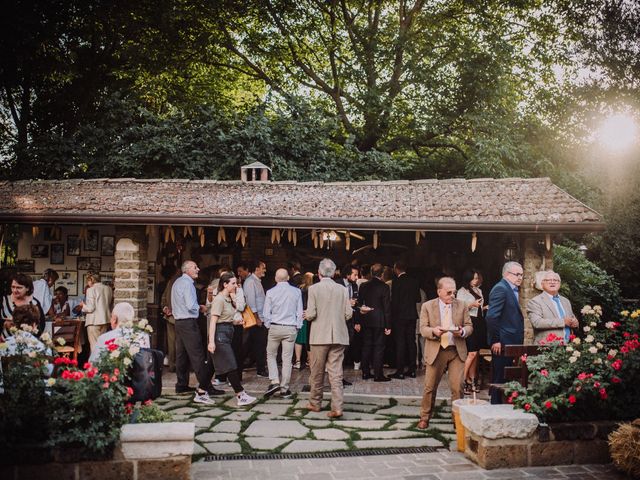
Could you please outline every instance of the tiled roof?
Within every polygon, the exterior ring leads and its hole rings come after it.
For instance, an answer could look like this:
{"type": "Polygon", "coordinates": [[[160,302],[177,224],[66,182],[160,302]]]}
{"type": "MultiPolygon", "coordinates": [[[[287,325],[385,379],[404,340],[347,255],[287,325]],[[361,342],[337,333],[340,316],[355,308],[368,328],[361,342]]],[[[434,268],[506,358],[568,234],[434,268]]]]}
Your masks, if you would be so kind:
{"type": "Polygon", "coordinates": [[[86,223],[207,224],[228,224],[256,226],[344,227],[350,225],[361,228],[414,229],[469,230],[484,230],[507,231],[519,226],[519,231],[587,231],[603,229],[602,216],[556,186],[547,178],[525,179],[503,179],[388,181],[322,183],[318,182],[262,182],[116,179],[0,182],[0,221],[86,223]]]}

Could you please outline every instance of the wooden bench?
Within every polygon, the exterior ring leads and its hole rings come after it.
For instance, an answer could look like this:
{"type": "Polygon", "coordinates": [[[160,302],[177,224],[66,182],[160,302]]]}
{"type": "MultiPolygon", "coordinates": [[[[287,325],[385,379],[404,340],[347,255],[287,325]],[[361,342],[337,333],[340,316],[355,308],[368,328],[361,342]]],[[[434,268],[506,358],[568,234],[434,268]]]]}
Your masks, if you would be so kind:
{"type": "MultiPolygon", "coordinates": [[[[512,365],[504,367],[504,376],[506,381],[517,381],[524,387],[528,387],[528,382],[529,372],[527,364],[521,360],[523,355],[534,356],[540,354],[540,347],[537,345],[506,345],[503,349],[502,356],[512,358],[512,365]]],[[[496,389],[500,391],[501,395],[501,403],[505,403],[504,388],[504,384],[491,384],[489,389],[496,389]]]]}

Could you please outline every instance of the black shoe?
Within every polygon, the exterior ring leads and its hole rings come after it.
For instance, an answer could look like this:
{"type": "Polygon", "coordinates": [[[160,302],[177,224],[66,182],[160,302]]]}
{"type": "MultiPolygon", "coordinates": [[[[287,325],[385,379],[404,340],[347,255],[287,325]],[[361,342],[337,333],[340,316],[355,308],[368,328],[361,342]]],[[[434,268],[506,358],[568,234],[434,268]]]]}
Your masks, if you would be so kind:
{"type": "Polygon", "coordinates": [[[286,391],[281,391],[280,397],[286,399],[292,398],[293,394],[291,391],[292,390],[287,389],[286,391]]]}
{"type": "Polygon", "coordinates": [[[393,379],[405,379],[405,375],[404,374],[399,372],[392,373],[389,377],[393,379]]]}
{"type": "Polygon", "coordinates": [[[260,377],[264,377],[268,378],[269,376],[268,372],[264,370],[259,370],[261,371],[257,371],[256,375],[260,377]]]}
{"type": "Polygon", "coordinates": [[[407,371],[409,372],[405,373],[405,376],[412,378],[416,378],[416,372],[414,371],[407,371]]]}
{"type": "Polygon", "coordinates": [[[270,397],[277,392],[280,391],[280,385],[277,383],[271,383],[267,389],[267,390],[264,395],[265,399],[270,397]]]}
{"type": "Polygon", "coordinates": [[[180,387],[176,386],[175,389],[175,393],[178,394],[189,393],[193,393],[196,389],[193,387],[186,386],[182,386],[180,387]]]}
{"type": "Polygon", "coordinates": [[[363,373],[362,375],[362,379],[365,380],[367,380],[373,378],[373,375],[371,374],[367,374],[363,373]]]}
{"type": "Polygon", "coordinates": [[[378,377],[374,378],[374,382],[386,382],[391,381],[391,378],[390,378],[386,376],[381,376],[383,377],[378,377]]]}
{"type": "Polygon", "coordinates": [[[343,379],[342,382],[344,387],[345,386],[351,386],[352,384],[352,383],[348,381],[343,379]]]}
{"type": "Polygon", "coordinates": [[[210,395],[208,396],[213,396],[224,395],[225,393],[225,391],[223,390],[217,389],[211,385],[210,387],[206,389],[206,392],[210,395]]]}

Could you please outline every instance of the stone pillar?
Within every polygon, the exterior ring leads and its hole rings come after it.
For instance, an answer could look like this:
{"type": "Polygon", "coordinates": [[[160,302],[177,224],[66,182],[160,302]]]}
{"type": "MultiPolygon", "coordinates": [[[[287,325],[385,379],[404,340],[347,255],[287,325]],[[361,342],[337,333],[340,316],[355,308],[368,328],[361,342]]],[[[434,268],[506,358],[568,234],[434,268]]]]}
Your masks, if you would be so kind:
{"type": "Polygon", "coordinates": [[[136,313],[136,319],[147,318],[147,240],[144,226],[116,226],[115,276],[114,304],[125,301],[132,305],[136,313]]]}
{"type": "Polygon", "coordinates": [[[528,301],[542,291],[536,288],[536,272],[553,269],[553,245],[548,252],[544,245],[545,239],[544,235],[528,235],[523,237],[521,242],[524,274],[524,279],[521,290],[520,299],[521,307],[525,316],[525,344],[529,344],[533,343],[533,329],[529,320],[526,314],[526,306],[528,301]]]}

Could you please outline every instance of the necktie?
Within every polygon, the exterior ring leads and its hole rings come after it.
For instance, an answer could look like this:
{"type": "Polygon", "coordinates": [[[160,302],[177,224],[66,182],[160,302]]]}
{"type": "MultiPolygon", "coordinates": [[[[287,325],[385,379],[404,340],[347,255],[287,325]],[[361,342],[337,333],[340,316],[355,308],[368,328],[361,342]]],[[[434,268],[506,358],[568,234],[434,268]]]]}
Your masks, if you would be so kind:
{"type": "MultiPolygon", "coordinates": [[[[444,317],[442,321],[442,328],[449,329],[451,325],[451,305],[445,305],[445,312],[444,317]]],[[[441,335],[440,343],[443,349],[449,347],[449,334],[450,333],[446,332],[441,335]]]]}
{"type": "MultiPolygon", "coordinates": [[[[564,319],[566,315],[564,310],[561,304],[560,299],[558,295],[554,295],[553,297],[553,301],[555,302],[559,312],[561,320],[562,319],[564,319]]],[[[570,328],[565,326],[564,328],[565,340],[566,342],[567,340],[568,343],[571,332],[570,328]]]]}
{"type": "Polygon", "coordinates": [[[514,294],[517,300],[518,302],[519,300],[519,291],[518,287],[513,287],[514,294]]]}

